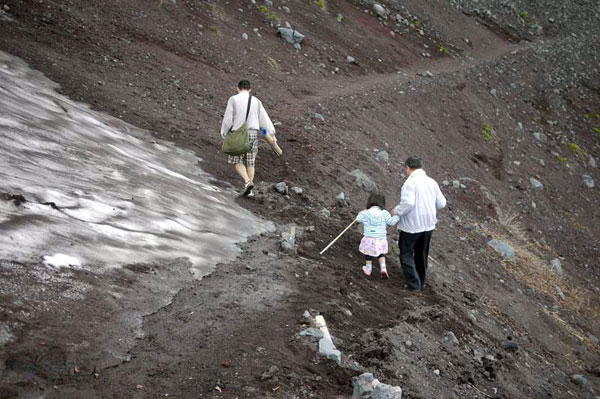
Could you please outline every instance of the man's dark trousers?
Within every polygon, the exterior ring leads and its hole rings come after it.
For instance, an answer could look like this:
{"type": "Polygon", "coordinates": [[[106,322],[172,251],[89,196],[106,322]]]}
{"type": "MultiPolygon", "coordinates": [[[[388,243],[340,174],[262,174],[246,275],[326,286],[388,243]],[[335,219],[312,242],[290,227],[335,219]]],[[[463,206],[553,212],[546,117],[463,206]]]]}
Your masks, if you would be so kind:
{"type": "Polygon", "coordinates": [[[417,233],[408,233],[401,230],[399,240],[400,260],[408,289],[413,290],[420,290],[423,286],[426,280],[426,272],[427,268],[429,247],[433,231],[428,231],[417,233]]]}

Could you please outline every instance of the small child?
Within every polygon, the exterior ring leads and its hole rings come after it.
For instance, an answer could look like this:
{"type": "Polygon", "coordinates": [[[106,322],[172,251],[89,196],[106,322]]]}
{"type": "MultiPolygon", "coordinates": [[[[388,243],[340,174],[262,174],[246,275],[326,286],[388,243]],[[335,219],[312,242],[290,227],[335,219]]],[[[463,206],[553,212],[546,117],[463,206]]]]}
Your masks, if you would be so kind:
{"type": "Polygon", "coordinates": [[[386,225],[392,226],[398,223],[400,217],[391,215],[385,208],[385,195],[374,191],[369,197],[365,209],[358,214],[356,221],[363,224],[364,228],[364,234],[358,250],[366,256],[366,265],[361,268],[366,276],[370,276],[372,271],[372,262],[377,257],[380,267],[381,278],[389,278],[385,262],[385,255],[388,251],[388,245],[386,235],[386,225]]]}

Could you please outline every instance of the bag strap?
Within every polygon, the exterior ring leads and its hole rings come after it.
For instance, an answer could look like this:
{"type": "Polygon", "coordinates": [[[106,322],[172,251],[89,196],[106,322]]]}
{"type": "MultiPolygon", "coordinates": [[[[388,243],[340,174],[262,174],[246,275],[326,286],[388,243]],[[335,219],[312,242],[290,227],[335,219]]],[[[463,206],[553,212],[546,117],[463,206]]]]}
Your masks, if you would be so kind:
{"type": "Polygon", "coordinates": [[[249,98],[248,102],[246,115],[245,120],[246,121],[247,121],[249,114],[251,102],[252,94],[249,94],[249,98]]]}

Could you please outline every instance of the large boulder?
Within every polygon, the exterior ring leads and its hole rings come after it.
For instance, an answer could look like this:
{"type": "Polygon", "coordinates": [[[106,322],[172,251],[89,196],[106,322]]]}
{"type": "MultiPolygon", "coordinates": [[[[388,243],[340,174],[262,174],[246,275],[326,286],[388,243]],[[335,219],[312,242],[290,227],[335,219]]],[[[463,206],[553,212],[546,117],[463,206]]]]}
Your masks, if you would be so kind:
{"type": "Polygon", "coordinates": [[[296,30],[291,28],[281,27],[278,30],[279,33],[284,40],[293,45],[300,45],[304,39],[306,37],[305,36],[296,30]]]}
{"type": "Polygon", "coordinates": [[[377,185],[366,173],[359,169],[354,170],[349,173],[355,178],[355,184],[364,190],[368,192],[377,191],[377,185]]]}
{"type": "Polygon", "coordinates": [[[496,252],[500,253],[503,257],[511,262],[516,261],[514,248],[507,243],[503,241],[495,239],[493,239],[488,242],[489,246],[493,248],[496,252]]]}

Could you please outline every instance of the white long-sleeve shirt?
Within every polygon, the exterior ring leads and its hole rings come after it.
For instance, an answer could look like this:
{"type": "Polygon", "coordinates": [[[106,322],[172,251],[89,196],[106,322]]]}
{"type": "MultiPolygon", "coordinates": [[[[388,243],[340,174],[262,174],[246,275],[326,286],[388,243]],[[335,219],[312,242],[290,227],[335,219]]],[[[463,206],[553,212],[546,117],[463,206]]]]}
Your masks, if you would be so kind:
{"type": "MultiPolygon", "coordinates": [[[[225,137],[229,131],[239,129],[245,121],[246,113],[248,103],[249,91],[243,91],[235,95],[230,97],[227,104],[221,128],[221,136],[225,137]]],[[[249,129],[259,130],[261,128],[266,129],[269,134],[275,136],[275,128],[260,100],[253,96],[251,102],[250,110],[248,115],[247,124],[249,129]]]]}
{"type": "Polygon", "coordinates": [[[416,169],[410,175],[402,186],[400,203],[394,209],[394,214],[400,217],[398,225],[398,230],[413,234],[421,232],[434,230],[437,222],[436,211],[445,207],[447,201],[440,189],[438,184],[432,178],[428,177],[425,171],[421,169],[416,169]]]}

